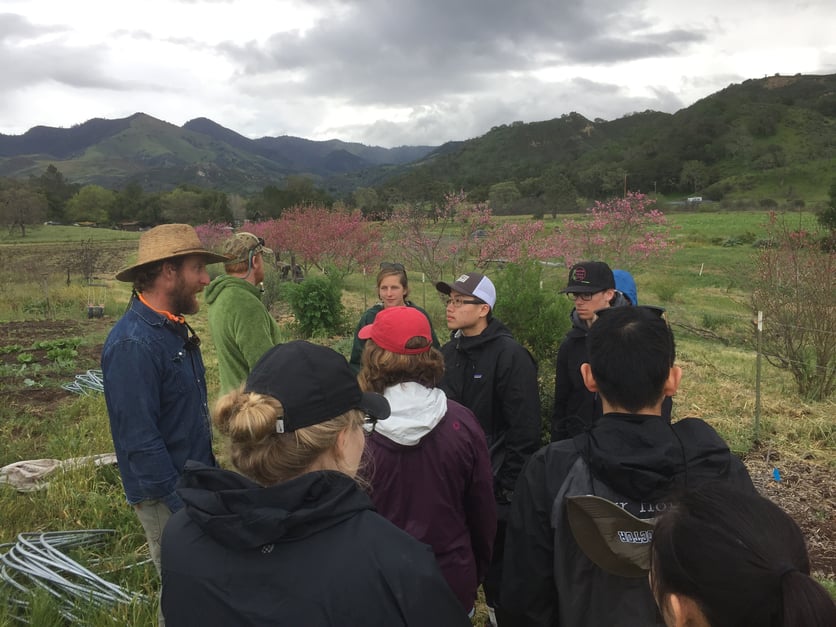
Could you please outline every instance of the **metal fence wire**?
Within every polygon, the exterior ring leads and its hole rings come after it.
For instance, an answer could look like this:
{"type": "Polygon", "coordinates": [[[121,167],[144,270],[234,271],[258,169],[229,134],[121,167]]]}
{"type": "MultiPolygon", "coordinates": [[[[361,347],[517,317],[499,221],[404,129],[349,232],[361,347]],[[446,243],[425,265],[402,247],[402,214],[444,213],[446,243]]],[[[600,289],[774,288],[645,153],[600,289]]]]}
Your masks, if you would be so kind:
{"type": "Polygon", "coordinates": [[[61,387],[66,390],[80,395],[87,396],[103,392],[103,372],[99,369],[91,369],[84,373],[76,375],[73,381],[62,385],[61,387]]]}
{"type": "MultiPolygon", "coordinates": [[[[19,534],[16,543],[0,545],[0,569],[0,581],[8,587],[7,603],[22,610],[29,607],[34,593],[41,589],[56,600],[59,613],[66,619],[75,623],[83,620],[75,613],[80,605],[92,605],[102,608],[109,608],[119,605],[150,601],[147,595],[132,593],[104,579],[68,556],[64,551],[80,547],[100,545],[116,531],[111,529],[83,530],[19,534]]],[[[26,619],[18,615],[17,620],[26,625],[26,619]]]]}

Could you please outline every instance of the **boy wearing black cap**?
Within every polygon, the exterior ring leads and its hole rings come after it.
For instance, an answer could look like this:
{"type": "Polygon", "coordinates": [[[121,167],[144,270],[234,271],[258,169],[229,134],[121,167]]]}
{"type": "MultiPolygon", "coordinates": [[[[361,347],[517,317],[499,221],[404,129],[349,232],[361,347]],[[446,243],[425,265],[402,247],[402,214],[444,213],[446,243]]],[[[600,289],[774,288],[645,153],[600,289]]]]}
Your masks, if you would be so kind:
{"type": "Polygon", "coordinates": [[[440,386],[449,397],[473,411],[486,435],[494,477],[494,492],[498,508],[498,526],[492,562],[484,583],[487,605],[498,610],[498,600],[505,521],[517,478],[529,456],[540,447],[540,405],[536,363],[528,351],[514,339],[508,328],[492,315],[496,299],[496,289],[488,277],[476,272],[460,275],[453,283],[440,282],[436,284],[437,290],[447,296],[446,318],[452,339],[441,348],[445,361],[445,372],[440,386]]]}
{"type": "MultiPolygon", "coordinates": [[[[606,499],[641,520],[652,518],[669,507],[672,492],[716,480],[727,481],[744,490],[754,490],[745,467],[710,426],[700,419],[688,418],[672,424],[661,415],[664,398],[677,392],[682,370],[674,365],[675,352],[674,339],[660,308],[622,307],[601,310],[587,337],[589,360],[580,367],[587,389],[600,394],[604,414],[590,430],[573,438],[552,443],[534,454],[519,478],[509,516],[501,597],[504,610],[514,615],[507,625],[554,627],[657,625],[656,608],[645,574],[601,567],[600,558],[583,552],[584,538],[573,534],[573,505],[590,513],[589,503],[577,502],[576,495],[592,495],[606,499]]],[[[639,527],[618,527],[629,542],[647,544],[651,538],[639,527]]]]}
{"type": "Polygon", "coordinates": [[[587,360],[586,341],[587,332],[596,319],[595,312],[608,307],[630,304],[616,289],[613,272],[606,263],[598,261],[587,261],[575,264],[570,269],[567,287],[561,290],[576,305],[571,314],[572,326],[558,350],[556,366],[554,405],[551,422],[551,442],[574,436],[592,423],[600,412],[600,405],[596,406],[596,396],[584,387],[579,366],[587,360]]]}

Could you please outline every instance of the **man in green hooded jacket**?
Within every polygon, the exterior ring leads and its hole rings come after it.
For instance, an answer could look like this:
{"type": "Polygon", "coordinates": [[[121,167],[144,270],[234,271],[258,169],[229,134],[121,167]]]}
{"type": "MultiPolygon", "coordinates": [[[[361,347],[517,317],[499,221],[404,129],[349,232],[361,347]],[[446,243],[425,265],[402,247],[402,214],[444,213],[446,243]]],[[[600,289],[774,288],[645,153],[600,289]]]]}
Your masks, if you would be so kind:
{"type": "Polygon", "coordinates": [[[264,254],[274,254],[264,244],[264,240],[250,233],[239,232],[224,243],[223,252],[229,259],[224,266],[226,274],[217,277],[204,289],[205,299],[209,306],[208,317],[210,333],[215,344],[220,377],[220,395],[240,386],[258,360],[267,350],[285,339],[278,325],[262,302],[259,287],[265,276],[264,254]]]}

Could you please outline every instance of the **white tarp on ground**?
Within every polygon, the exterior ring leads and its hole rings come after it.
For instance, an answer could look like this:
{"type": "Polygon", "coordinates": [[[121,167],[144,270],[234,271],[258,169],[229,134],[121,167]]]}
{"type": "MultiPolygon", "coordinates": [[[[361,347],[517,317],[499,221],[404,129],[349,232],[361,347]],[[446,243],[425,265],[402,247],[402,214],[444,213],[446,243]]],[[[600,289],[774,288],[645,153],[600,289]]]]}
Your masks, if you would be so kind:
{"type": "Polygon", "coordinates": [[[0,468],[0,484],[8,484],[20,492],[29,492],[45,488],[49,483],[43,480],[49,475],[58,470],[66,470],[92,464],[99,466],[116,464],[116,453],[104,453],[102,454],[73,458],[65,460],[51,459],[42,459],[21,461],[10,464],[0,468]]]}

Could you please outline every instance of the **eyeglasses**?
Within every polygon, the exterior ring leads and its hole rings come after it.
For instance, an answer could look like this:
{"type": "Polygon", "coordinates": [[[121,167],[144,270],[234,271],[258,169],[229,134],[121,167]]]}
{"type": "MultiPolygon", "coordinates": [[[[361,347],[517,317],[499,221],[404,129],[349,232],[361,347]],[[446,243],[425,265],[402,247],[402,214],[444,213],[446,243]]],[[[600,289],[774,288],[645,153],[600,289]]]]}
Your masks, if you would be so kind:
{"type": "Polygon", "coordinates": [[[603,290],[596,292],[575,293],[575,292],[566,293],[566,297],[571,301],[581,300],[587,302],[591,300],[593,296],[602,292],[603,290]]]}
{"type": "Polygon", "coordinates": [[[406,270],[403,264],[399,263],[385,262],[380,262],[380,269],[383,270],[388,269],[392,269],[403,272],[406,270]]]}
{"type": "Polygon", "coordinates": [[[464,305],[476,305],[487,304],[483,301],[478,299],[465,299],[458,297],[442,297],[442,301],[447,308],[451,306],[456,309],[460,308],[464,305]]]}

